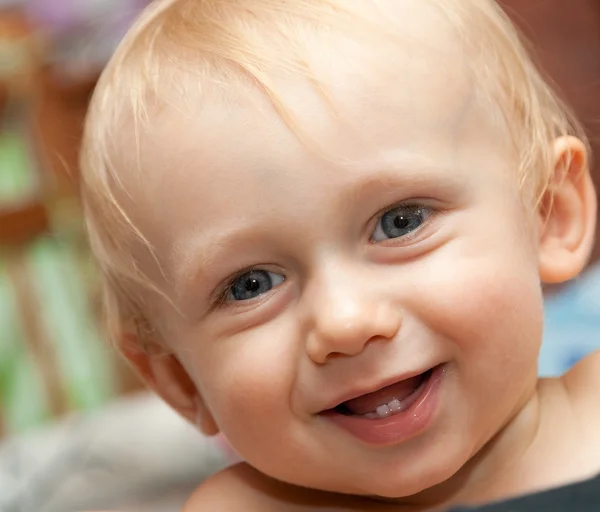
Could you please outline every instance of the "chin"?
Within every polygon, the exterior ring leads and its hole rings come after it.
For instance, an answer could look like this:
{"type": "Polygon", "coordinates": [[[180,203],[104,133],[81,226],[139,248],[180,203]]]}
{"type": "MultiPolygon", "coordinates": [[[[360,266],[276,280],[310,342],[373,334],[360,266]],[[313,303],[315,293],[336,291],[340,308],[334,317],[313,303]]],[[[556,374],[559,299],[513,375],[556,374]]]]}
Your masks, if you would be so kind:
{"type": "Polygon", "coordinates": [[[382,478],[381,474],[365,484],[364,491],[357,494],[387,500],[395,500],[412,497],[422,494],[426,491],[431,491],[447,482],[455,476],[467,461],[455,461],[438,459],[432,465],[419,464],[419,467],[409,467],[403,466],[397,470],[391,469],[385,469],[386,475],[382,478]]]}

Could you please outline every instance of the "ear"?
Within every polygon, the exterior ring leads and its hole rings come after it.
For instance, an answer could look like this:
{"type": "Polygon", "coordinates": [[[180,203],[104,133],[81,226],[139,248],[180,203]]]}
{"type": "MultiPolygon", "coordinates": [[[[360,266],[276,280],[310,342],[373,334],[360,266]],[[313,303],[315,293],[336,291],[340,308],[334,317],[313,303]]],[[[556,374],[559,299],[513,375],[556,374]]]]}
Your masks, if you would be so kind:
{"type": "Polygon", "coordinates": [[[219,430],[213,417],[188,373],[175,354],[166,351],[153,341],[141,342],[137,334],[127,333],[122,336],[120,347],[121,352],[145,383],[166,402],[181,415],[199,428],[205,435],[212,436],[218,434],[219,430]]]}
{"type": "Polygon", "coordinates": [[[576,137],[561,137],[554,142],[554,166],[552,179],[539,207],[539,271],[542,282],[552,284],[561,283],[576,277],[585,267],[593,247],[596,218],[596,197],[588,166],[588,157],[585,145],[576,137]]]}

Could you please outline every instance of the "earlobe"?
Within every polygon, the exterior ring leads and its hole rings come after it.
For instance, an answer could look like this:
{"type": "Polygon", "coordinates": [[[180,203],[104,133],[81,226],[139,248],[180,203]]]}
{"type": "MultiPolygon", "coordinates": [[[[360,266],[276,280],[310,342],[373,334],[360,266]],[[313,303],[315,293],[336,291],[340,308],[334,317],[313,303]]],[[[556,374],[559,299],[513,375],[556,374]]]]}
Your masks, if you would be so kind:
{"type": "Polygon", "coordinates": [[[120,348],[122,353],[144,382],[166,402],[183,417],[201,429],[204,434],[212,436],[217,434],[219,430],[210,412],[200,395],[195,384],[175,354],[166,351],[158,348],[155,343],[150,342],[142,345],[136,334],[128,333],[123,335],[120,348]]]}
{"type": "Polygon", "coordinates": [[[576,137],[561,137],[554,142],[554,163],[553,176],[539,206],[539,270],[542,283],[561,283],[576,277],[585,267],[592,249],[595,231],[596,211],[596,196],[589,172],[587,151],[585,145],[576,137]]]}

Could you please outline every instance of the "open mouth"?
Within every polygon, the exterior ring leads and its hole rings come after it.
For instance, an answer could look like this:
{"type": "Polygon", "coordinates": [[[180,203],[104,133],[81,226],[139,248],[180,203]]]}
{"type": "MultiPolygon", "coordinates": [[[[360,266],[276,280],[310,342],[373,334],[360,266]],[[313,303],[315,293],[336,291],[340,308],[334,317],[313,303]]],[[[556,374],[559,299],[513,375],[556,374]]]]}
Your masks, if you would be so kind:
{"type": "Polygon", "coordinates": [[[370,393],[365,394],[339,404],[327,412],[332,412],[346,416],[370,419],[380,419],[389,417],[395,415],[404,411],[411,407],[420,397],[427,385],[435,369],[435,367],[421,374],[395,383],[370,393]]]}
{"type": "Polygon", "coordinates": [[[442,363],[420,374],[401,380],[371,392],[360,395],[349,396],[347,400],[321,412],[320,417],[365,443],[378,446],[393,445],[405,442],[419,435],[431,425],[441,404],[443,383],[447,375],[446,364],[442,363]]]}

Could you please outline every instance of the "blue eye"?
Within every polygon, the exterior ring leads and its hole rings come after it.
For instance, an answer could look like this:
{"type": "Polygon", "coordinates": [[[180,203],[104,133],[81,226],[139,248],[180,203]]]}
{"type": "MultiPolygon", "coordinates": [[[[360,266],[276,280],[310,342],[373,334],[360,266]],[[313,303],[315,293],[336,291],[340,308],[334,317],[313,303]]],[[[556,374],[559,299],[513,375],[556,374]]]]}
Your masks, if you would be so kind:
{"type": "Polygon", "coordinates": [[[404,206],[396,207],[384,213],[379,220],[371,239],[374,243],[386,240],[399,238],[407,235],[416,230],[430,217],[432,213],[430,209],[422,206],[404,206]]]}
{"type": "Polygon", "coordinates": [[[229,288],[227,294],[226,299],[230,301],[243,301],[255,298],[269,291],[276,286],[280,284],[285,280],[284,276],[263,270],[253,270],[243,274],[236,278],[229,288]]]}

